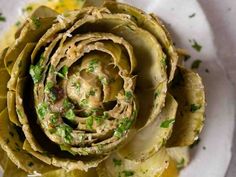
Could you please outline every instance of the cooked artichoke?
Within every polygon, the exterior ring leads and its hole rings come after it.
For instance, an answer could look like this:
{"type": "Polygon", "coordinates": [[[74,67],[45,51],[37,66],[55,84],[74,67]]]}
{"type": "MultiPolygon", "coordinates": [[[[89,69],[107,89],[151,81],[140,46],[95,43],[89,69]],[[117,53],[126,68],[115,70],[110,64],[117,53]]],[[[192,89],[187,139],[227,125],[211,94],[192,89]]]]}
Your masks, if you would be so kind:
{"type": "Polygon", "coordinates": [[[86,176],[114,177],[119,176],[162,177],[170,175],[178,176],[177,166],[184,157],[183,168],[188,162],[188,148],[197,138],[203,126],[205,105],[205,98],[203,85],[200,77],[192,71],[177,65],[179,57],[168,32],[158,17],[146,13],[129,5],[113,2],[107,2],[102,6],[98,7],[92,6],[60,14],[44,6],[38,8],[17,33],[15,42],[8,48],[3,51],[0,57],[0,73],[2,77],[0,81],[0,140],[2,155],[1,165],[5,171],[5,175],[16,176],[39,173],[46,177],[61,176],[77,177],[86,176]],[[9,171],[15,166],[19,167],[18,172],[9,171]]]}

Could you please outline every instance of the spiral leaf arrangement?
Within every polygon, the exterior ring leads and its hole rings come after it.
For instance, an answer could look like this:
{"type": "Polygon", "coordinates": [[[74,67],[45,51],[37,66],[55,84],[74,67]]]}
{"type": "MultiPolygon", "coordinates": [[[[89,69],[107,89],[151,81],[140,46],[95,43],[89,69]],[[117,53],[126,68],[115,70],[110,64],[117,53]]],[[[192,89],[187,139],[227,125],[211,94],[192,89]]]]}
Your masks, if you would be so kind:
{"type": "Polygon", "coordinates": [[[195,73],[177,64],[179,57],[168,33],[164,26],[156,16],[127,5],[113,2],[109,2],[100,7],[86,7],[81,9],[60,14],[46,7],[39,7],[16,34],[16,40],[14,44],[2,52],[0,61],[1,83],[0,145],[10,159],[17,167],[28,173],[39,172],[45,175],[53,172],[54,176],[62,168],[71,172],[63,172],[70,176],[74,170],[78,176],[115,176],[119,175],[142,176],[163,176],[169,171],[175,169],[181,154],[187,160],[181,165],[186,166],[188,158],[186,148],[180,146],[189,146],[195,141],[203,126],[205,101],[203,86],[200,77],[195,73]],[[97,167],[97,172],[92,171],[97,167]]]}

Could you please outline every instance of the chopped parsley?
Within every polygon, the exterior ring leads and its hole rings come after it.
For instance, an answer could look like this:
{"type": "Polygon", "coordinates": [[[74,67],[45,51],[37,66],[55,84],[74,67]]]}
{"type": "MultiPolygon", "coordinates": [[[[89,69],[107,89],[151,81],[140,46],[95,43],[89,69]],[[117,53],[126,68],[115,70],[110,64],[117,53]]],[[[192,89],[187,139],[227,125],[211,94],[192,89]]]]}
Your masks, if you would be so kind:
{"type": "Polygon", "coordinates": [[[66,78],[68,74],[68,69],[70,69],[66,66],[63,66],[61,70],[58,72],[57,73],[58,76],[62,78],[66,78]]]}
{"type": "Polygon", "coordinates": [[[166,120],[161,123],[160,127],[163,128],[168,128],[175,123],[175,119],[168,119],[170,120],[166,120]]]}
{"type": "Polygon", "coordinates": [[[125,177],[134,176],[134,171],[129,170],[125,170],[121,173],[123,173],[125,177]]]}
{"type": "Polygon", "coordinates": [[[94,72],[94,71],[97,66],[98,62],[99,61],[95,59],[91,61],[90,61],[87,71],[90,72],[94,72]]]}
{"type": "Polygon", "coordinates": [[[113,158],[114,167],[115,166],[121,166],[122,162],[122,161],[115,158],[113,158]]]}
{"type": "Polygon", "coordinates": [[[57,123],[58,119],[58,116],[56,114],[52,114],[50,118],[50,123],[54,124],[57,123]]]}
{"type": "Polygon", "coordinates": [[[88,128],[90,130],[94,129],[93,128],[94,118],[91,116],[87,118],[86,123],[86,128],[88,128]]]}
{"type": "Polygon", "coordinates": [[[73,107],[73,104],[67,99],[66,99],[63,101],[63,105],[64,109],[68,110],[69,109],[73,107]]]}
{"type": "Polygon", "coordinates": [[[161,62],[163,66],[166,66],[167,62],[167,60],[166,56],[163,56],[162,60],[161,58],[161,62]]]}
{"type": "Polygon", "coordinates": [[[73,120],[72,121],[74,120],[76,116],[73,110],[71,109],[70,109],[65,113],[65,117],[69,120],[73,120]]]}
{"type": "Polygon", "coordinates": [[[73,83],[73,85],[74,89],[75,88],[77,92],[80,92],[81,84],[77,82],[73,83]]]}
{"type": "MultiPolygon", "coordinates": [[[[198,52],[200,52],[202,48],[202,46],[195,40],[193,40],[192,48],[193,48],[198,52]]],[[[190,41],[192,41],[191,39],[190,41]]]]}
{"type": "Polygon", "coordinates": [[[200,109],[201,107],[201,105],[191,104],[190,107],[190,111],[193,113],[200,109]]]}
{"type": "Polygon", "coordinates": [[[193,62],[191,66],[192,69],[198,69],[200,65],[202,62],[202,61],[198,59],[194,61],[193,62]]]}
{"type": "Polygon", "coordinates": [[[178,169],[182,169],[184,167],[185,163],[185,159],[183,157],[180,162],[179,160],[178,164],[177,162],[177,167],[178,169]]]}
{"type": "Polygon", "coordinates": [[[95,96],[95,91],[94,90],[90,90],[89,92],[89,96],[95,96]]]}
{"type": "Polygon", "coordinates": [[[62,124],[57,127],[57,131],[56,131],[58,135],[62,137],[66,143],[69,143],[67,144],[71,143],[72,139],[73,141],[73,138],[71,134],[73,129],[69,126],[65,124],[62,124]]]}
{"type": "Polygon", "coordinates": [[[192,13],[194,14],[189,15],[189,18],[192,18],[196,16],[196,13],[192,13]]]}
{"type": "Polygon", "coordinates": [[[86,99],[82,99],[79,104],[81,107],[86,107],[88,103],[88,100],[86,99]]]}
{"type": "Polygon", "coordinates": [[[6,18],[4,17],[2,13],[0,13],[0,22],[5,22],[6,20],[6,18]]]}
{"type": "Polygon", "coordinates": [[[57,97],[56,92],[55,94],[55,89],[53,89],[54,87],[54,83],[52,82],[47,82],[46,86],[45,87],[45,93],[49,94],[49,98],[53,100],[54,101],[56,101],[57,97]]]}
{"type": "Polygon", "coordinates": [[[40,22],[39,18],[33,16],[31,19],[33,23],[36,28],[36,29],[40,28],[41,24],[41,20],[40,22]]]}
{"type": "Polygon", "coordinates": [[[126,117],[126,118],[123,119],[120,123],[116,130],[115,129],[114,136],[115,136],[119,138],[121,138],[126,131],[129,130],[132,125],[133,121],[133,120],[130,119],[126,117]]]}
{"type": "Polygon", "coordinates": [[[159,98],[160,92],[158,89],[154,94],[154,95],[155,100],[158,96],[159,98]]]}
{"type": "Polygon", "coordinates": [[[130,91],[126,91],[125,94],[126,101],[128,101],[133,97],[133,93],[130,91]]]}
{"type": "Polygon", "coordinates": [[[34,83],[36,83],[40,82],[42,78],[42,74],[43,68],[39,65],[34,65],[36,66],[32,65],[30,67],[30,71],[29,72],[32,78],[34,83]]]}
{"type": "Polygon", "coordinates": [[[37,108],[37,114],[39,118],[39,119],[43,120],[47,113],[48,113],[49,109],[49,105],[47,103],[43,102],[44,103],[40,103],[37,108]]]}

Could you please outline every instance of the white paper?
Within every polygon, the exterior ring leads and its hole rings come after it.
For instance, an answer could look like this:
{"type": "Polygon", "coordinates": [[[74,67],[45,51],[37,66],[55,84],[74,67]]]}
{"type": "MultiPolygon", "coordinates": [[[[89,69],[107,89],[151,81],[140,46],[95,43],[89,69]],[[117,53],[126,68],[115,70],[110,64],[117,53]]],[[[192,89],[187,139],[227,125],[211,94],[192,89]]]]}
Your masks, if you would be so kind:
{"type": "MultiPolygon", "coordinates": [[[[214,44],[214,37],[206,17],[197,1],[193,0],[123,0],[123,1],[138,7],[148,12],[154,12],[165,21],[178,47],[189,49],[192,59],[188,62],[189,64],[195,59],[199,59],[203,60],[199,72],[203,79],[205,85],[207,101],[206,124],[201,136],[201,142],[192,152],[192,160],[189,166],[181,173],[181,177],[224,177],[230,161],[231,155],[231,149],[234,125],[234,99],[232,86],[229,81],[217,55],[217,50],[214,44]],[[191,46],[188,39],[194,39],[203,46],[202,52],[196,52],[191,46]],[[197,15],[193,18],[188,18],[193,13],[197,15]],[[205,73],[205,69],[209,69],[209,73],[205,73]]],[[[16,18],[19,14],[19,11],[26,2],[30,0],[0,0],[0,9],[7,17],[7,23],[14,23],[16,18]]],[[[0,30],[1,30],[8,25],[0,25],[0,30]]]]}

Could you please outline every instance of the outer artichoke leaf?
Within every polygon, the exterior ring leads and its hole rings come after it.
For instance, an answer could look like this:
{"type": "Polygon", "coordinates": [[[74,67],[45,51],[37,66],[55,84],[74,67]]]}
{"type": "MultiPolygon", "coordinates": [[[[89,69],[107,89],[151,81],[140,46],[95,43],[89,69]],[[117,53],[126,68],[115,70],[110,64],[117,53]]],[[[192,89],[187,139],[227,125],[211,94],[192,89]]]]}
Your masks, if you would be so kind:
{"type": "Polygon", "coordinates": [[[114,1],[114,2],[117,0],[86,0],[85,5],[86,6],[102,6],[105,2],[110,1],[114,1]]]}
{"type": "Polygon", "coordinates": [[[5,68],[4,62],[4,58],[6,54],[8,49],[7,48],[3,50],[0,54],[0,72],[1,76],[0,83],[0,112],[7,107],[7,88],[6,86],[8,81],[10,77],[10,76],[5,68]]]}
{"type": "Polygon", "coordinates": [[[117,153],[114,153],[110,155],[110,157],[100,164],[97,169],[99,177],[107,177],[128,176],[125,174],[131,174],[136,177],[160,177],[168,166],[169,164],[169,157],[164,148],[157,153],[148,159],[142,162],[137,162],[125,159],[117,153]]]}
{"type": "Polygon", "coordinates": [[[34,150],[36,151],[43,152],[43,150],[42,148],[36,140],[36,139],[33,135],[26,113],[24,107],[24,100],[25,102],[24,95],[24,90],[27,85],[27,77],[23,77],[25,78],[18,78],[17,82],[16,91],[16,109],[19,121],[22,125],[22,129],[26,138],[29,142],[34,150]]]}
{"type": "Polygon", "coordinates": [[[5,68],[4,59],[7,52],[8,48],[5,48],[4,50],[0,52],[0,69],[5,68]]]}
{"type": "Polygon", "coordinates": [[[167,148],[167,152],[171,158],[175,161],[176,165],[177,168],[180,169],[186,167],[189,163],[190,160],[189,147],[176,147],[172,148],[167,148]]]}
{"type": "Polygon", "coordinates": [[[142,161],[147,159],[151,156],[158,152],[162,146],[163,146],[170,136],[172,132],[173,124],[175,120],[175,117],[177,109],[177,103],[173,97],[169,94],[167,94],[165,107],[152,124],[150,124],[139,131],[135,137],[119,151],[124,157],[131,160],[142,161]],[[170,124],[164,127],[163,125],[165,122],[170,124]]]}
{"type": "MultiPolygon", "coordinates": [[[[166,61],[168,65],[168,69],[169,81],[173,80],[175,69],[176,69],[176,65],[178,61],[178,56],[175,50],[175,48],[168,32],[163,24],[156,16],[147,14],[141,10],[134,7],[130,6],[129,5],[115,2],[107,2],[103,5],[106,7],[113,13],[125,13],[131,16],[131,19],[140,27],[148,31],[154,36],[155,36],[162,46],[164,50],[167,55],[166,61]]],[[[162,59],[165,60],[165,58],[162,59]]]]}
{"type": "Polygon", "coordinates": [[[49,166],[38,160],[32,156],[27,153],[27,152],[23,150],[23,143],[15,127],[10,123],[8,115],[8,111],[9,110],[5,109],[1,112],[0,117],[0,144],[2,148],[7,154],[11,161],[18,167],[28,172],[38,171],[41,172],[45,172],[51,169],[53,168],[49,166]]]}
{"type": "Polygon", "coordinates": [[[33,43],[27,43],[25,47],[17,58],[13,66],[12,70],[11,77],[7,85],[9,90],[11,90],[15,91],[16,89],[17,80],[20,76],[20,78],[25,77],[28,73],[31,60],[30,59],[30,55],[32,51],[35,46],[35,44],[33,43]]]}
{"type": "Polygon", "coordinates": [[[1,75],[0,84],[0,97],[3,97],[1,98],[5,97],[6,99],[7,93],[7,86],[6,88],[7,83],[10,78],[10,77],[6,69],[2,68],[0,70],[0,77],[1,75]]]}
{"type": "Polygon", "coordinates": [[[91,170],[90,168],[87,172],[83,171],[77,170],[68,171],[61,169],[50,171],[46,173],[45,173],[41,176],[46,177],[98,177],[96,170],[93,167],[91,170]]]}
{"type": "MultiPolygon", "coordinates": [[[[31,17],[38,17],[43,18],[54,17],[58,15],[58,13],[52,9],[45,6],[41,6],[39,7],[32,13],[31,17]]],[[[22,30],[25,26],[27,23],[27,22],[25,23],[16,31],[15,36],[16,40],[20,35],[22,30]]]]}
{"type": "Polygon", "coordinates": [[[106,158],[103,156],[99,156],[92,158],[87,157],[87,159],[82,160],[78,158],[79,159],[72,159],[68,157],[69,158],[62,158],[54,156],[47,156],[47,153],[41,153],[34,151],[27,140],[24,143],[24,149],[30,154],[37,158],[41,161],[48,164],[48,165],[52,165],[61,168],[61,167],[67,171],[76,170],[81,169],[79,170],[86,171],[90,168],[97,167],[98,164],[106,158]]]}
{"type": "Polygon", "coordinates": [[[11,122],[18,126],[22,126],[21,125],[19,121],[18,116],[16,112],[16,93],[13,91],[8,91],[7,96],[7,107],[9,114],[9,118],[11,122]]]}
{"type": "Polygon", "coordinates": [[[56,17],[58,14],[56,11],[46,6],[41,6],[39,7],[33,12],[31,16],[34,17],[32,16],[36,17],[45,18],[52,17],[56,17]]]}
{"type": "Polygon", "coordinates": [[[9,159],[6,153],[1,147],[0,145],[0,170],[2,168],[3,171],[6,167],[7,162],[9,159]]]}
{"type": "Polygon", "coordinates": [[[27,177],[27,173],[21,169],[19,168],[8,158],[5,164],[4,173],[3,172],[3,177],[27,177]]]}
{"type": "Polygon", "coordinates": [[[205,101],[205,96],[203,84],[200,76],[192,71],[179,67],[174,80],[173,80],[170,91],[177,101],[179,105],[177,112],[176,121],[174,126],[172,135],[167,143],[169,147],[178,146],[188,146],[192,144],[197,138],[203,127],[204,123],[205,101]]]}
{"type": "Polygon", "coordinates": [[[13,66],[17,58],[22,51],[26,45],[27,43],[36,42],[38,41],[47,30],[47,29],[51,27],[54,22],[55,18],[56,17],[51,17],[43,18],[35,16],[36,17],[31,17],[27,23],[26,21],[26,23],[22,29],[22,30],[19,36],[14,43],[8,50],[4,59],[4,62],[7,69],[9,73],[11,73],[13,66]]]}

